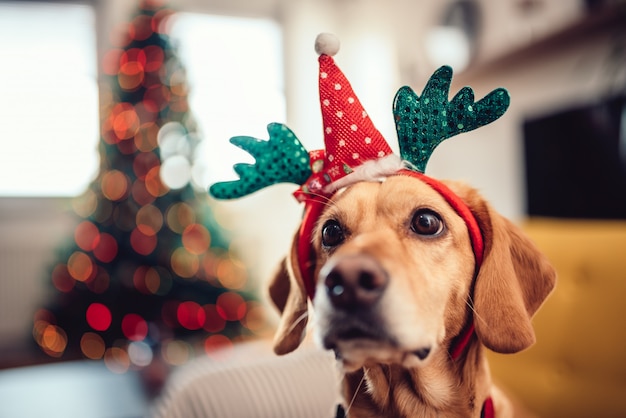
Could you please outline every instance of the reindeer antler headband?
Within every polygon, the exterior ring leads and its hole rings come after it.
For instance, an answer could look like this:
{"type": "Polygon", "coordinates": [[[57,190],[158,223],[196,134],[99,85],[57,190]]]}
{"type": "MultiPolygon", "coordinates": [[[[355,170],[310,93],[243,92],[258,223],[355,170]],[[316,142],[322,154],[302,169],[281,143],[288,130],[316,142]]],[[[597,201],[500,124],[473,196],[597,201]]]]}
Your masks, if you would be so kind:
{"type": "Polygon", "coordinates": [[[256,159],[255,164],[238,164],[233,167],[241,179],[213,184],[208,191],[217,199],[239,198],[276,183],[291,182],[301,186],[294,194],[298,200],[305,203],[305,215],[299,232],[298,259],[309,297],[313,298],[315,286],[311,253],[311,236],[313,228],[323,208],[323,202],[332,196],[338,189],[363,179],[366,171],[369,178],[403,174],[419,177],[444,196],[451,205],[467,223],[477,263],[482,261],[482,236],[473,216],[465,204],[444,185],[436,180],[423,175],[427,162],[435,148],[444,140],[460,133],[472,130],[496,120],[505,113],[510,101],[507,91],[501,88],[494,90],[476,103],[472,88],[464,87],[448,102],[448,97],[452,76],[452,68],[445,66],[440,68],[430,77],[420,97],[409,87],[402,87],[397,93],[392,106],[400,148],[400,157],[394,156],[388,144],[372,122],[343,74],[332,57],[338,50],[338,40],[328,33],[317,36],[315,47],[319,55],[319,90],[323,124],[325,149],[307,152],[293,132],[283,124],[273,123],[268,125],[269,141],[242,136],[232,138],[231,142],[251,154],[256,159]]]}

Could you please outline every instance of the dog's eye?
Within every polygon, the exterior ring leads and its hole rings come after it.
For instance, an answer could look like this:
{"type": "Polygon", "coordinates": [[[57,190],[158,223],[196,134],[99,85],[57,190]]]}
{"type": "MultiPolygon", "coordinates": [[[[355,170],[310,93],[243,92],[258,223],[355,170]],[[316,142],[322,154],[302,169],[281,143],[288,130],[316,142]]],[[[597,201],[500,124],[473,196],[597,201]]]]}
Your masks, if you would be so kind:
{"type": "Polygon", "coordinates": [[[333,220],[328,220],[324,225],[322,229],[322,244],[327,247],[333,247],[338,245],[343,242],[345,237],[344,232],[341,226],[337,221],[333,220]]]}
{"type": "Polygon", "coordinates": [[[439,216],[435,213],[429,210],[423,210],[418,210],[414,215],[411,224],[411,229],[416,233],[420,235],[436,235],[442,232],[443,228],[443,222],[439,216]]]}

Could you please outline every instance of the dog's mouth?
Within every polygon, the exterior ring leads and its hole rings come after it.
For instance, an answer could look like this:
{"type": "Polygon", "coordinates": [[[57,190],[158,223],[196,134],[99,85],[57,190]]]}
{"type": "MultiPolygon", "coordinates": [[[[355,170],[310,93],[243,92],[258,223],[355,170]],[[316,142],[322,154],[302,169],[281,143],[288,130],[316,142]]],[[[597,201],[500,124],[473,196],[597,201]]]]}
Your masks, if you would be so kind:
{"type": "Polygon", "coordinates": [[[357,370],[369,361],[384,363],[394,363],[413,367],[425,362],[432,352],[432,346],[428,345],[410,349],[402,346],[393,338],[380,331],[382,328],[357,322],[347,326],[339,326],[322,337],[322,345],[327,349],[334,351],[336,359],[341,362],[347,371],[357,370]]]}
{"type": "Polygon", "coordinates": [[[381,331],[382,328],[370,322],[357,320],[352,320],[348,318],[344,318],[341,320],[336,320],[323,336],[322,343],[325,348],[337,351],[340,347],[346,343],[350,343],[350,345],[368,344],[369,345],[377,343],[391,345],[395,345],[394,341],[381,331]]]}
{"type": "Polygon", "coordinates": [[[377,340],[377,336],[367,331],[360,329],[356,328],[352,328],[338,333],[337,336],[338,340],[355,340],[360,339],[377,340]]]}

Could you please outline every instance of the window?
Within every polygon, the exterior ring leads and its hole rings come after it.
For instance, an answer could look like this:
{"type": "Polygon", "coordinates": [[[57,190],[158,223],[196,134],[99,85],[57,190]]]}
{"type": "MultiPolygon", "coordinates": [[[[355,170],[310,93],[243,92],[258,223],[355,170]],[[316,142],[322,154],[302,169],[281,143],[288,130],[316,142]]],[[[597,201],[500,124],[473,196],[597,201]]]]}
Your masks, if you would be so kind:
{"type": "Polygon", "coordinates": [[[98,166],[97,145],[99,138],[96,46],[94,12],[90,6],[77,4],[0,2],[0,196],[73,196],[81,193],[95,174],[98,166]]]}
{"type": "Polygon", "coordinates": [[[170,35],[175,41],[179,56],[187,72],[191,113],[197,122],[202,140],[196,151],[193,177],[196,185],[203,188],[216,181],[238,178],[231,168],[235,163],[252,160],[250,156],[229,143],[229,138],[240,135],[252,136],[261,139],[268,139],[266,127],[269,122],[285,122],[285,99],[283,83],[282,44],[281,30],[277,23],[268,19],[239,18],[187,13],[179,13],[174,20],[170,35]]]}
{"type": "MultiPolygon", "coordinates": [[[[77,4],[18,2],[0,2],[0,158],[0,196],[53,196],[68,197],[80,195],[97,175],[99,164],[98,143],[100,138],[99,121],[95,21],[94,11],[90,6],[77,4]]],[[[187,13],[179,13],[173,20],[170,32],[188,77],[191,112],[197,122],[202,140],[196,151],[193,178],[196,185],[204,189],[212,182],[237,177],[232,171],[232,165],[250,158],[247,154],[227,142],[231,136],[248,135],[267,140],[266,126],[270,121],[283,122],[285,118],[285,103],[283,87],[281,30],[277,23],[268,19],[239,18],[187,13]]]]}

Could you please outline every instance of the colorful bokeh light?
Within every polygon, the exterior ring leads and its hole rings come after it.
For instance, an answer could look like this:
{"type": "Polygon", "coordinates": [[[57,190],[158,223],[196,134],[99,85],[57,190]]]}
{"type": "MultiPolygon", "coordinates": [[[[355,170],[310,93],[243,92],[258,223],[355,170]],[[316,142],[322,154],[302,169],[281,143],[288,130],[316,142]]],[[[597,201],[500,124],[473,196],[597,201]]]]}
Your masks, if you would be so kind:
{"type": "Polygon", "coordinates": [[[93,303],[89,305],[86,311],[86,320],[90,327],[97,331],[106,331],[110,327],[112,319],[112,314],[108,307],[103,304],[99,303],[93,303]]]}
{"type": "Polygon", "coordinates": [[[122,331],[126,338],[132,341],[141,341],[145,339],[148,334],[148,325],[144,318],[137,314],[129,313],[124,316],[121,323],[122,331]]]}
{"type": "Polygon", "coordinates": [[[130,359],[128,354],[123,348],[117,347],[113,347],[106,349],[104,355],[104,362],[106,366],[111,372],[119,374],[125,373],[130,367],[130,359]]]}
{"type": "Polygon", "coordinates": [[[240,294],[232,292],[225,292],[218,297],[216,304],[216,309],[219,315],[224,319],[228,321],[236,321],[241,320],[245,316],[247,309],[246,302],[240,294]]]}
{"type": "Polygon", "coordinates": [[[179,276],[183,278],[190,278],[194,276],[198,271],[200,264],[199,257],[189,252],[183,247],[180,247],[175,249],[171,256],[171,267],[174,272],[179,276]]]}
{"type": "Polygon", "coordinates": [[[105,352],[105,344],[103,339],[97,334],[93,332],[87,332],[82,335],[80,343],[81,350],[85,357],[89,358],[94,360],[102,358],[105,352]]]}
{"type": "Polygon", "coordinates": [[[80,223],[76,228],[74,234],[75,240],[78,246],[82,249],[86,251],[91,251],[97,246],[100,239],[100,234],[98,228],[95,224],[87,220],[80,223]]]}
{"type": "Polygon", "coordinates": [[[44,352],[53,357],[62,357],[68,353],[103,362],[114,374],[149,366],[157,355],[167,364],[173,366],[184,364],[199,354],[217,357],[228,352],[234,341],[263,333],[264,309],[239,293],[248,286],[248,270],[235,256],[212,214],[205,191],[198,191],[191,182],[196,147],[200,140],[188,108],[186,73],[164,34],[171,11],[154,0],[142,0],[140,12],[130,23],[117,27],[111,37],[114,47],[102,58],[103,73],[111,78],[111,86],[102,85],[101,104],[102,117],[100,150],[101,168],[87,191],[71,204],[80,218],[69,240],[70,246],[53,265],[50,272],[53,288],[59,295],[49,308],[38,310],[33,322],[33,337],[44,352]]]}
{"type": "Polygon", "coordinates": [[[65,264],[57,264],[54,268],[51,276],[52,282],[55,288],[61,292],[66,293],[72,290],[76,282],[70,274],[65,264]]]}
{"type": "Polygon", "coordinates": [[[148,255],[153,252],[157,245],[157,237],[155,231],[144,224],[142,228],[137,227],[133,230],[130,237],[130,242],[132,247],[136,253],[143,255],[148,255]]]}
{"type": "Polygon", "coordinates": [[[192,254],[197,255],[205,253],[209,248],[211,240],[210,233],[206,227],[197,223],[187,225],[182,234],[182,242],[185,249],[192,254]]]}
{"type": "Polygon", "coordinates": [[[207,337],[204,344],[204,348],[207,355],[212,358],[216,360],[224,361],[228,359],[232,354],[233,342],[225,336],[221,335],[212,335],[207,337]]]}
{"type": "Polygon", "coordinates": [[[93,250],[94,257],[100,261],[104,263],[110,263],[116,256],[118,252],[118,245],[116,239],[111,235],[107,233],[103,233],[99,235],[98,243],[93,250]]]}
{"type": "Polygon", "coordinates": [[[213,304],[208,304],[202,307],[204,308],[206,318],[203,326],[204,330],[212,333],[216,333],[220,332],[225,328],[226,322],[222,315],[219,314],[215,305],[213,304]]]}
{"type": "Polygon", "coordinates": [[[165,362],[173,366],[181,365],[187,363],[192,357],[193,353],[193,349],[190,344],[184,341],[178,340],[169,340],[163,342],[163,347],[161,351],[162,356],[165,362]]]}
{"type": "Polygon", "coordinates": [[[186,301],[179,304],[177,311],[177,317],[178,321],[182,327],[191,330],[197,330],[202,328],[205,322],[206,318],[206,313],[202,307],[197,303],[193,301],[186,301]]]}
{"type": "Polygon", "coordinates": [[[69,273],[76,281],[84,282],[90,279],[95,270],[93,262],[90,256],[80,251],[77,251],[69,256],[67,267],[69,273]]]}
{"type": "Polygon", "coordinates": [[[101,181],[102,194],[108,199],[112,201],[116,201],[121,200],[126,197],[129,188],[127,176],[119,170],[111,170],[104,174],[101,181]]]}

